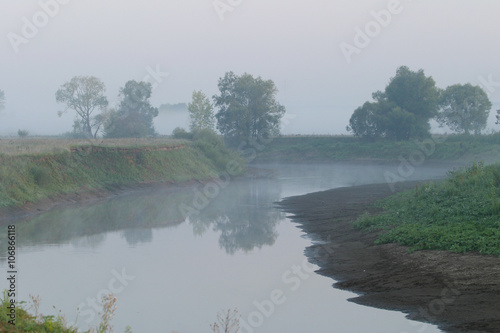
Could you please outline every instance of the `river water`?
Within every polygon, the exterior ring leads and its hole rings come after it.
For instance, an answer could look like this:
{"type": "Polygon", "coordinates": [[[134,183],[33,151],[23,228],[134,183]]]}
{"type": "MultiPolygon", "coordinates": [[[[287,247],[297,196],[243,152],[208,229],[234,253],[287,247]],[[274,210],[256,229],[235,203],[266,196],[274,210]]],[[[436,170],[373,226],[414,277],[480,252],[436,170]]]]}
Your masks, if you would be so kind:
{"type": "MultiPolygon", "coordinates": [[[[41,297],[40,312],[46,315],[56,314],[60,310],[82,330],[97,326],[100,308],[98,302],[102,295],[112,292],[117,298],[117,307],[113,321],[114,332],[123,332],[128,324],[134,333],[153,332],[211,332],[210,325],[221,311],[237,309],[240,315],[241,333],[254,332],[440,332],[433,326],[407,320],[402,313],[361,306],[347,301],[354,294],[332,288],[333,280],[313,272],[317,267],[307,262],[303,250],[312,243],[273,203],[285,197],[345,186],[385,182],[387,174],[401,176],[396,165],[356,164],[337,163],[321,165],[260,165],[258,177],[232,180],[189,187],[154,188],[134,191],[96,202],[59,207],[32,218],[16,221],[17,243],[17,300],[29,300],[31,294],[41,297]]],[[[424,179],[446,175],[446,168],[421,166],[403,174],[405,179],[424,179]]],[[[7,274],[5,238],[8,226],[3,223],[1,235],[0,272],[7,274]]],[[[7,289],[7,279],[0,279],[0,289],[7,289]]]]}

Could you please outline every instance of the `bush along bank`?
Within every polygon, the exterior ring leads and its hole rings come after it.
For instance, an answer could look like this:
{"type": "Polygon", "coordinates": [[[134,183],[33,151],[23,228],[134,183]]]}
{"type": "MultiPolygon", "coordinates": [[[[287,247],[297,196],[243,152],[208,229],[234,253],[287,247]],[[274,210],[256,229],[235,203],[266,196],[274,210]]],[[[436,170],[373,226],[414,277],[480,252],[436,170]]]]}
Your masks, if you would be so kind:
{"type": "Polygon", "coordinates": [[[383,209],[383,213],[375,216],[363,215],[355,223],[356,227],[365,230],[383,230],[376,241],[377,244],[390,243],[396,243],[410,247],[410,251],[417,250],[446,250],[456,252],[473,252],[486,255],[500,256],[500,164],[496,164],[485,166],[481,163],[474,163],[468,167],[450,172],[447,179],[438,183],[431,182],[418,186],[414,189],[380,201],[377,205],[383,209]]]}
{"type": "Polygon", "coordinates": [[[98,147],[94,146],[80,147],[69,152],[54,154],[22,155],[14,156],[0,155],[0,209],[21,206],[27,203],[34,203],[47,198],[53,198],[61,195],[97,189],[112,189],[117,187],[142,183],[156,183],[160,182],[179,183],[194,180],[207,180],[218,176],[227,169],[231,171],[231,176],[238,176],[244,172],[244,168],[241,158],[228,150],[223,145],[201,144],[194,142],[175,149],[161,150],[156,147],[151,149],[145,147],[130,149],[119,149],[111,147],[98,147]]]}

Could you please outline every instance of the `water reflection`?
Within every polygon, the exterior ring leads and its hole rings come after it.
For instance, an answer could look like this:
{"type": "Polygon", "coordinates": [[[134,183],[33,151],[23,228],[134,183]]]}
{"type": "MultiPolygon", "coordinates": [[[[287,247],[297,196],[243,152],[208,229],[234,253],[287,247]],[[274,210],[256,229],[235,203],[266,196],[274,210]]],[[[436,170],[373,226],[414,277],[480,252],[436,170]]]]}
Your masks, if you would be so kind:
{"type": "MultiPolygon", "coordinates": [[[[90,205],[77,205],[55,209],[29,219],[16,222],[18,247],[48,244],[53,245],[70,244],[77,248],[87,248],[96,249],[104,243],[108,232],[121,231],[122,238],[131,246],[152,242],[154,235],[153,228],[172,228],[188,220],[192,226],[194,235],[203,235],[207,230],[211,229],[219,233],[219,245],[229,254],[233,254],[240,250],[247,252],[265,245],[272,245],[277,237],[276,226],[283,215],[280,211],[272,208],[271,203],[280,199],[281,187],[276,179],[261,179],[250,182],[243,180],[234,180],[223,189],[209,202],[208,206],[199,211],[190,212],[180,209],[181,205],[190,205],[202,186],[154,189],[129,193],[90,205]]],[[[5,261],[6,245],[5,233],[0,233],[0,262],[5,261]]]]}

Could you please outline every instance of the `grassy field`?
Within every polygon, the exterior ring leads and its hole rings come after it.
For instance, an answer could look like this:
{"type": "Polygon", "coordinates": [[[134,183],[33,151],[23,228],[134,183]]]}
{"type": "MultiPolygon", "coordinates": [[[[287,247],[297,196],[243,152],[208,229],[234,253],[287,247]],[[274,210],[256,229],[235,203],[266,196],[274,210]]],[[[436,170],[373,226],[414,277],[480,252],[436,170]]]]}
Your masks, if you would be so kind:
{"type": "Polygon", "coordinates": [[[430,182],[402,194],[391,197],[378,203],[383,210],[382,214],[374,216],[363,215],[354,225],[364,230],[383,230],[376,243],[396,243],[409,246],[410,250],[446,250],[456,252],[474,252],[486,255],[500,256],[500,164],[485,166],[481,163],[474,163],[470,166],[450,173],[447,179],[438,183],[430,182]]]}
{"type": "Polygon", "coordinates": [[[49,154],[69,152],[72,147],[85,146],[89,145],[103,147],[124,147],[128,148],[135,147],[147,147],[172,146],[185,143],[185,140],[180,140],[168,138],[134,138],[112,139],[74,139],[52,138],[42,137],[38,138],[0,138],[0,154],[9,155],[49,154]]]}
{"type": "Polygon", "coordinates": [[[354,160],[392,160],[409,159],[411,154],[416,154],[420,151],[424,154],[426,160],[443,161],[470,160],[484,160],[488,162],[500,161],[500,134],[478,136],[453,135],[445,136],[435,136],[426,140],[398,141],[380,140],[372,142],[349,136],[282,136],[274,139],[258,152],[256,162],[271,162],[275,161],[286,162],[310,162],[315,161],[320,162],[354,160]]]}

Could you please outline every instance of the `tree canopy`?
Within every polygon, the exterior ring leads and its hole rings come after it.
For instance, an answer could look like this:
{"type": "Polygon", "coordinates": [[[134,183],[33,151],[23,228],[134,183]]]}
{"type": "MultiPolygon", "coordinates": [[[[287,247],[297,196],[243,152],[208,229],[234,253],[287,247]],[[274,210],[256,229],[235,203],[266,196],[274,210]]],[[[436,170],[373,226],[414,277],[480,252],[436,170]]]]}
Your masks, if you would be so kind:
{"type": "Polygon", "coordinates": [[[194,91],[192,95],[192,101],[188,105],[188,109],[190,117],[190,130],[193,132],[199,131],[205,129],[213,130],[215,126],[215,118],[212,105],[206,95],[201,91],[194,91]]]}
{"type": "Polygon", "coordinates": [[[252,75],[245,73],[239,77],[232,72],[227,72],[224,77],[219,79],[218,86],[221,95],[214,95],[215,106],[219,109],[216,115],[217,121],[217,127],[229,142],[235,144],[239,144],[248,140],[252,140],[271,137],[279,134],[280,128],[280,120],[285,112],[285,107],[278,103],[276,99],[276,95],[278,91],[272,80],[264,80],[260,77],[254,78],[252,75]]]}
{"type": "Polygon", "coordinates": [[[65,110],[58,112],[59,116],[71,109],[75,111],[78,117],[75,122],[85,136],[90,137],[96,137],[99,130],[102,124],[102,116],[95,115],[96,111],[101,111],[107,107],[108,101],[104,94],[105,90],[105,86],[103,82],[97,78],[92,76],[75,76],[68,82],[62,85],[56,92],[56,101],[59,103],[64,103],[66,106],[65,110]]]}
{"type": "Polygon", "coordinates": [[[469,134],[471,132],[478,134],[486,127],[487,121],[492,105],[487,95],[481,87],[472,85],[468,83],[464,85],[456,84],[448,87],[442,92],[440,100],[440,112],[436,120],[442,125],[446,125],[452,130],[461,133],[469,134]]]}
{"type": "Polygon", "coordinates": [[[426,77],[423,70],[415,72],[404,66],[397,68],[395,76],[391,78],[384,92],[378,91],[371,95],[376,102],[367,102],[361,107],[355,110],[350,119],[348,129],[358,136],[370,138],[384,137],[397,140],[407,140],[411,138],[428,136],[430,127],[429,120],[437,114],[439,92],[432,77],[426,77]]]}
{"type": "Polygon", "coordinates": [[[153,122],[153,118],[158,116],[158,109],[152,106],[149,101],[152,91],[152,87],[151,83],[145,82],[138,82],[130,79],[120,91],[121,101],[117,110],[111,111],[105,123],[105,136],[110,138],[127,137],[146,137],[156,135],[153,122]]]}

